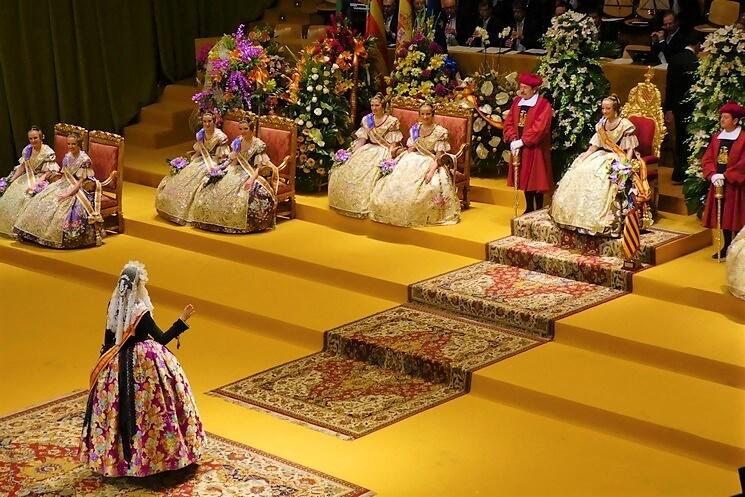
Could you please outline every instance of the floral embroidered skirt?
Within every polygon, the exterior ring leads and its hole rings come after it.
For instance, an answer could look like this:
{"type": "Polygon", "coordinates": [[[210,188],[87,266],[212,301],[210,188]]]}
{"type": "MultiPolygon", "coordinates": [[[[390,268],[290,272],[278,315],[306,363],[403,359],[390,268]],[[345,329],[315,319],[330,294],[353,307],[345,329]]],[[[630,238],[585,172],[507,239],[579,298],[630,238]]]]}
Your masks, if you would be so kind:
{"type": "Polygon", "coordinates": [[[13,227],[17,219],[32,199],[30,195],[26,193],[28,186],[28,182],[24,174],[10,184],[4,193],[0,198],[0,234],[8,236],[15,236],[13,232],[13,227]]]}
{"type": "Polygon", "coordinates": [[[738,298],[745,299],[745,228],[743,228],[735,238],[728,250],[726,259],[727,267],[727,273],[728,287],[731,293],[738,298]]]}
{"type": "Polygon", "coordinates": [[[119,383],[120,372],[119,359],[127,356],[120,351],[101,372],[89,395],[89,419],[84,426],[80,447],[80,459],[97,473],[112,477],[129,476],[142,477],[165,471],[180,469],[198,461],[206,439],[189,383],[175,356],[164,346],[152,340],[134,343],[132,354],[134,425],[130,448],[131,456],[128,462],[125,456],[120,431],[119,408],[120,404],[119,383]]]}
{"type": "Polygon", "coordinates": [[[430,183],[425,183],[425,176],[432,163],[432,159],[417,152],[409,152],[401,157],[393,172],[379,180],[375,186],[371,195],[369,217],[377,222],[408,227],[454,224],[459,221],[460,211],[460,204],[455,187],[448,172],[442,167],[438,168],[430,183]]]}
{"type": "Polygon", "coordinates": [[[370,196],[376,183],[380,177],[380,162],[390,157],[388,150],[383,146],[372,144],[365,144],[353,153],[345,163],[332,169],[329,176],[328,197],[330,207],[338,213],[352,217],[361,218],[368,217],[370,196]]]}
{"type": "MultiPolygon", "coordinates": [[[[32,198],[16,221],[14,228],[14,233],[23,240],[45,246],[63,249],[74,249],[101,245],[104,232],[101,223],[89,223],[87,212],[76,195],[61,200],[57,198],[60,193],[71,187],[66,180],[62,179],[57,181],[32,198]]],[[[93,193],[80,189],[93,206],[95,198],[93,193]]]]}
{"type": "Polygon", "coordinates": [[[198,158],[193,160],[178,173],[165,176],[161,181],[157,189],[155,200],[156,210],[161,217],[177,224],[183,225],[188,223],[189,215],[196,192],[202,186],[206,170],[202,159],[198,158]]]}
{"type": "Polygon", "coordinates": [[[257,179],[249,192],[244,189],[244,185],[249,177],[248,173],[231,165],[226,174],[217,181],[200,187],[195,195],[190,214],[189,222],[197,228],[224,233],[250,233],[270,230],[275,227],[277,202],[273,191],[269,191],[268,182],[257,179]]]}

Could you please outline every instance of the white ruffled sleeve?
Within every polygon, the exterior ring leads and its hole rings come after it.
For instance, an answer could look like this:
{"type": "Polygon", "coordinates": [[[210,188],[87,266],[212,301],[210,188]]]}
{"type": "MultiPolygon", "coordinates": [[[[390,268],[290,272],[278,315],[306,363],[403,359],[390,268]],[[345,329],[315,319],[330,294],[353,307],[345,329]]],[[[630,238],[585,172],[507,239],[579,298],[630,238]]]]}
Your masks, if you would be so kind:
{"type": "Polygon", "coordinates": [[[384,137],[387,142],[391,144],[399,144],[403,139],[403,135],[400,129],[400,124],[397,118],[392,118],[396,120],[389,127],[387,132],[384,137]]]}
{"type": "Polygon", "coordinates": [[[620,148],[626,151],[635,149],[638,147],[639,143],[638,139],[635,134],[635,126],[629,121],[625,119],[625,130],[619,144],[620,148]]]}
{"type": "Polygon", "coordinates": [[[361,139],[368,140],[368,133],[367,128],[363,125],[356,131],[355,136],[357,139],[361,139]]]}

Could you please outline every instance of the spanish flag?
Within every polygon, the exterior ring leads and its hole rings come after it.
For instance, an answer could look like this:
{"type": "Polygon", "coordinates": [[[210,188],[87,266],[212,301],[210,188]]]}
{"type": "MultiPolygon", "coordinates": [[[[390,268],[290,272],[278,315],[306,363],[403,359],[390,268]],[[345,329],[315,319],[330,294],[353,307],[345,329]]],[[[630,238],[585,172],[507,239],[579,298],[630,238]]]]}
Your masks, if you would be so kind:
{"type": "Polygon", "coordinates": [[[397,51],[405,42],[409,41],[412,37],[413,26],[414,22],[413,15],[414,10],[413,9],[412,0],[399,0],[399,6],[397,26],[397,48],[396,46],[397,51]]]}
{"type": "Polygon", "coordinates": [[[369,6],[369,10],[366,21],[366,36],[371,36],[376,39],[377,47],[375,51],[375,58],[380,76],[387,76],[389,72],[387,45],[385,30],[383,11],[383,0],[370,0],[369,6]]]}
{"type": "Polygon", "coordinates": [[[632,261],[637,254],[641,246],[640,222],[638,209],[635,208],[630,211],[627,214],[624,221],[623,236],[623,246],[625,258],[628,261],[632,261]]]}

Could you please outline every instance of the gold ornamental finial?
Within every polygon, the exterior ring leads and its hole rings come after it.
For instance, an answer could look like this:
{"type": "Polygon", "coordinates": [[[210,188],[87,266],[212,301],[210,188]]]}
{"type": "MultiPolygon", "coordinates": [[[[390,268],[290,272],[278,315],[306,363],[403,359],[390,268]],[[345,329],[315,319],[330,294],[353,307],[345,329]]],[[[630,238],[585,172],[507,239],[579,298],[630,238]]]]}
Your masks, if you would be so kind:
{"type": "Polygon", "coordinates": [[[654,75],[654,70],[651,66],[647,66],[647,71],[645,74],[645,82],[650,83],[654,75]]]}

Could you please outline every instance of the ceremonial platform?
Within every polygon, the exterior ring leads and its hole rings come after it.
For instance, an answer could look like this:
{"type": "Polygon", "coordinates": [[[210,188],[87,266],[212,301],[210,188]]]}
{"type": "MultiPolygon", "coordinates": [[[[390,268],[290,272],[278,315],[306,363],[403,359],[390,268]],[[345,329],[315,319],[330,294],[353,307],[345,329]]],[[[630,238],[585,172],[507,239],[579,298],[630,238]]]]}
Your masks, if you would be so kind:
{"type": "MultiPolygon", "coordinates": [[[[157,141],[142,130],[128,136],[123,205],[126,233],[105,238],[103,247],[60,252],[0,239],[0,264],[5,292],[0,371],[13,380],[0,385],[0,416],[84,388],[103,339],[104,309],[122,264],[134,258],[148,266],[157,322],[166,325],[187,302],[198,309],[176,353],[190,379],[204,423],[219,444],[223,437],[334,477],[382,496],[484,495],[730,496],[739,490],[736,468],[745,462],[745,344],[743,303],[726,293],[724,265],[711,261],[711,236],[694,218],[663,210],[654,230],[643,235],[643,269],[632,273],[622,268],[618,247],[550,231],[543,211],[513,219],[513,193],[502,179],[473,179],[472,204],[456,226],[405,229],[344,217],[330,211],[325,195],[298,195],[297,219],[280,221],[274,231],[251,235],[225,235],[172,225],[158,217],[154,208],[155,187],[168,170],[166,158],[180,155],[192,146],[168,126],[168,113],[149,111],[141,122],[160,129],[157,141]]],[[[188,92],[176,86],[165,94],[182,96],[188,92]]],[[[184,112],[171,101],[172,113],[184,112]]]]}

